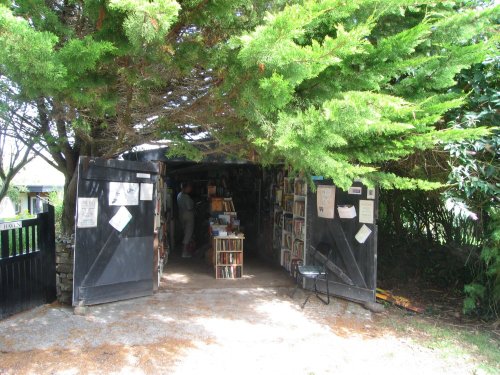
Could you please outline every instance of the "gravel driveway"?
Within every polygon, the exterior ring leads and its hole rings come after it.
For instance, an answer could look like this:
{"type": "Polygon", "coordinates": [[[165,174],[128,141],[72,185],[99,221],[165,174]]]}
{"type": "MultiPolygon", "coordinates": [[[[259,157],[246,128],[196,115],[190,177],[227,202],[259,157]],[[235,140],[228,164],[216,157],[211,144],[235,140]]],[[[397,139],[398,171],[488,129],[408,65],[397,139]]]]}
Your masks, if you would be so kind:
{"type": "Polygon", "coordinates": [[[91,307],[84,316],[74,315],[72,309],[56,305],[45,306],[15,316],[0,322],[0,374],[44,373],[53,374],[103,373],[160,374],[356,374],[362,373],[449,374],[472,373],[467,359],[445,358],[438,353],[418,345],[409,338],[404,338],[379,327],[371,313],[356,304],[336,299],[327,307],[313,297],[302,311],[299,306],[305,296],[301,290],[293,298],[289,298],[289,288],[221,288],[209,289],[165,291],[149,297],[91,307]]]}

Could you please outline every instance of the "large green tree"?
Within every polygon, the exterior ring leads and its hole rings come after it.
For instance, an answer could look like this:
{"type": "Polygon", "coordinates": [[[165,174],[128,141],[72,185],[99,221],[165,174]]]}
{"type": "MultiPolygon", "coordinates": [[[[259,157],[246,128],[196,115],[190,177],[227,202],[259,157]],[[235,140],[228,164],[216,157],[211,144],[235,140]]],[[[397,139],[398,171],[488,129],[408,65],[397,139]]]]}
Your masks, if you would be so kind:
{"type": "Polygon", "coordinates": [[[406,158],[416,152],[432,148],[438,143],[478,136],[487,129],[448,128],[440,120],[448,110],[462,105],[466,96],[464,91],[451,90],[456,84],[456,75],[463,69],[483,60],[487,54],[495,53],[495,25],[498,20],[500,7],[487,7],[482,10],[467,8],[456,2],[393,0],[333,0],[329,1],[304,1],[267,16],[263,23],[253,31],[231,39],[236,61],[228,70],[228,94],[239,114],[248,120],[250,137],[262,155],[283,159],[299,170],[332,178],[341,187],[348,187],[353,179],[360,178],[369,185],[377,183],[386,188],[435,188],[438,184],[422,179],[398,176],[383,167],[389,162],[406,158]]]}
{"type": "MultiPolygon", "coordinates": [[[[0,78],[1,101],[0,117],[22,131],[17,134],[26,144],[39,143],[47,151],[39,153],[66,176],[63,222],[63,229],[68,232],[72,231],[74,223],[76,165],[80,155],[112,157],[139,144],[165,138],[183,140],[201,132],[210,131],[214,134],[225,125],[238,123],[230,120],[231,114],[215,103],[209,89],[218,84],[216,68],[209,61],[218,59],[221,47],[229,37],[244,30],[251,30],[262,18],[263,10],[280,7],[280,2],[220,1],[120,0],[48,0],[8,1],[2,0],[0,4],[0,78]]],[[[238,133],[238,128],[227,125],[227,134],[238,133]]],[[[233,137],[232,148],[238,148],[233,140],[245,138],[241,135],[233,137]]],[[[212,141],[221,144],[216,136],[212,141]]]]}
{"type": "Polygon", "coordinates": [[[387,187],[430,188],[437,185],[421,180],[405,179],[380,168],[388,161],[404,158],[418,150],[434,147],[436,142],[476,136],[485,133],[480,129],[440,129],[436,124],[444,112],[463,103],[462,93],[448,92],[460,70],[484,59],[494,43],[481,41],[477,36],[492,34],[491,21],[498,17],[498,9],[462,10],[459,2],[392,0],[256,1],[244,0],[44,0],[14,1],[0,0],[0,68],[2,99],[1,116],[10,116],[50,153],[52,162],[66,175],[64,228],[70,231],[73,226],[76,163],[80,155],[114,156],[138,144],[163,138],[170,140],[173,152],[199,158],[202,152],[221,152],[242,157],[258,158],[261,162],[284,161],[309,174],[320,174],[333,178],[338,185],[346,188],[355,177],[387,187]],[[193,147],[196,133],[205,134],[204,148],[193,147]]]}

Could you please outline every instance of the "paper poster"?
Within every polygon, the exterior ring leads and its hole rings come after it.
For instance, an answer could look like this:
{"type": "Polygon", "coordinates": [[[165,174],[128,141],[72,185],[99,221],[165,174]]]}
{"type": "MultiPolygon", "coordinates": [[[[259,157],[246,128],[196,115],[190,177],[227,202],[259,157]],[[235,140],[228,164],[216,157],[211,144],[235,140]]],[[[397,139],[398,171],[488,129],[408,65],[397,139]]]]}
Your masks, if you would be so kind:
{"type": "Polygon", "coordinates": [[[375,189],[373,188],[368,188],[367,191],[367,199],[375,199],[375,189]]]}
{"type": "Polygon", "coordinates": [[[355,239],[360,243],[365,243],[366,240],[370,235],[372,231],[364,224],[363,225],[360,229],[355,236],[355,239]]]}
{"type": "Polygon", "coordinates": [[[330,218],[330,219],[334,218],[335,198],[335,186],[327,185],[318,185],[317,192],[317,211],[318,217],[325,218],[330,218]]]}
{"type": "Polygon", "coordinates": [[[337,207],[339,213],[339,217],[345,219],[351,219],[356,217],[356,210],[354,206],[350,205],[343,205],[337,207]]]}
{"type": "Polygon", "coordinates": [[[155,186],[151,183],[141,183],[140,186],[140,200],[143,201],[151,201],[153,198],[153,186],[155,186]]]}
{"type": "Polygon", "coordinates": [[[134,205],[139,205],[139,184],[137,183],[113,182],[109,182],[109,205],[115,206],[134,205]]]}
{"type": "Polygon", "coordinates": [[[374,201],[372,200],[360,200],[359,203],[359,221],[360,223],[364,223],[373,224],[374,222],[374,201]]]}
{"type": "Polygon", "coordinates": [[[78,198],[77,205],[77,228],[88,228],[97,227],[98,209],[98,198],[78,198]]]}
{"type": "Polygon", "coordinates": [[[110,225],[120,232],[122,231],[129,222],[131,220],[132,216],[125,206],[121,206],[123,207],[120,207],[116,214],[113,216],[109,222],[110,225]]]}
{"type": "Polygon", "coordinates": [[[362,187],[355,187],[353,186],[348,189],[348,194],[353,195],[361,195],[362,193],[362,187]]]}

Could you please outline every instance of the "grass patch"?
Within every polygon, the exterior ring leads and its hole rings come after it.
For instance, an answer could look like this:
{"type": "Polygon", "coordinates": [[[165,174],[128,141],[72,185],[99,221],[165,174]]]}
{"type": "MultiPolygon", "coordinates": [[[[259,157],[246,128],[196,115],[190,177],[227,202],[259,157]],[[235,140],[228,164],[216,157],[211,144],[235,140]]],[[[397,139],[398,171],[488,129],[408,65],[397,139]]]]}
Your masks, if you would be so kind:
{"type": "Polygon", "coordinates": [[[479,373],[498,374],[500,370],[500,340],[494,337],[492,333],[486,330],[474,330],[470,327],[465,326],[461,327],[453,326],[436,320],[431,322],[417,316],[397,316],[397,314],[390,314],[382,323],[389,328],[391,328],[397,332],[406,334],[410,336],[412,340],[423,346],[440,352],[444,357],[451,358],[463,358],[474,365],[476,369],[479,373]]]}

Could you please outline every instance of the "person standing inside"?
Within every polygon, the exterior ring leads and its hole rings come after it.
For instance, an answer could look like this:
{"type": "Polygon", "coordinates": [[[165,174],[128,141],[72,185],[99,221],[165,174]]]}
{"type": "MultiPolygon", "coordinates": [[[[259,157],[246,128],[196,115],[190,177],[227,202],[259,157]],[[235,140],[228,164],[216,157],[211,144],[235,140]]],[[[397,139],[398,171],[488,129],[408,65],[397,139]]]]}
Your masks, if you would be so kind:
{"type": "Polygon", "coordinates": [[[181,184],[181,192],[177,196],[177,202],[178,206],[179,218],[182,227],[183,233],[183,238],[182,245],[183,243],[182,256],[183,258],[187,258],[191,257],[190,245],[194,229],[194,203],[193,199],[189,195],[192,191],[192,186],[190,182],[185,182],[181,184]]]}

